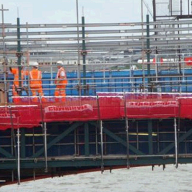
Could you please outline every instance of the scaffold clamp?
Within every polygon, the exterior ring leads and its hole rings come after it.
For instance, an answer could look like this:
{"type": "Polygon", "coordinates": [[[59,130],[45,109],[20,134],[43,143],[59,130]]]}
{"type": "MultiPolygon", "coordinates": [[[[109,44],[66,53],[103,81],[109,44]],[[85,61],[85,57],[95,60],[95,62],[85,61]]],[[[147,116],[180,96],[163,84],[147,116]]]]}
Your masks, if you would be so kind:
{"type": "Polygon", "coordinates": [[[147,49],[143,51],[147,54],[153,53],[152,52],[152,50],[151,49],[147,49]]]}
{"type": "Polygon", "coordinates": [[[24,54],[21,52],[17,52],[16,55],[16,57],[20,57],[24,54]]]}
{"type": "Polygon", "coordinates": [[[82,56],[86,56],[87,54],[87,50],[81,50],[81,54],[82,56]]]}

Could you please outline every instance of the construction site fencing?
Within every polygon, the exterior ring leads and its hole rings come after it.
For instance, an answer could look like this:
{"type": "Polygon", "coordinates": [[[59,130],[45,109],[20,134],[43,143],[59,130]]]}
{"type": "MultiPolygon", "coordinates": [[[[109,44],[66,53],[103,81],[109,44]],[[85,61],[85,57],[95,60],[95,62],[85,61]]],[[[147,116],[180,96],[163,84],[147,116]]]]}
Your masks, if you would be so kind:
{"type": "Polygon", "coordinates": [[[186,118],[192,119],[192,111],[191,107],[192,103],[192,94],[178,94],[166,93],[164,94],[150,93],[98,93],[98,96],[66,97],[64,102],[62,97],[38,97],[38,101],[34,101],[34,97],[20,97],[20,102],[14,105],[0,106],[0,116],[1,120],[0,125],[0,129],[3,130],[9,128],[31,128],[37,126],[41,126],[41,124],[47,122],[80,121],[103,120],[120,119],[124,118],[135,119],[141,119],[186,118]]]}

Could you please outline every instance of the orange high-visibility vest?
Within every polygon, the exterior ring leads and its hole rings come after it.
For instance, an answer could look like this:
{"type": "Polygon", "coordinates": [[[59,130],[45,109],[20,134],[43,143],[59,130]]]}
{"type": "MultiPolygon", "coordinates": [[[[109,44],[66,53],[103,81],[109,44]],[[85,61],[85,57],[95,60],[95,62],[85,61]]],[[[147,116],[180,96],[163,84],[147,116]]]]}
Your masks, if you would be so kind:
{"type": "Polygon", "coordinates": [[[42,79],[41,75],[41,71],[40,71],[37,69],[32,69],[29,74],[30,76],[30,87],[32,87],[33,89],[33,87],[37,88],[42,86],[42,84],[41,77],[42,79]]]}
{"type": "Polygon", "coordinates": [[[58,70],[57,74],[56,79],[60,79],[57,81],[57,84],[62,86],[63,85],[67,85],[68,81],[67,80],[66,73],[63,67],[62,67],[58,70]],[[61,74],[61,73],[64,72],[64,78],[60,78],[62,77],[61,74]]]}
{"type": "MultiPolygon", "coordinates": [[[[19,86],[19,69],[18,68],[14,68],[10,71],[14,74],[14,84],[15,86],[19,86]]],[[[28,75],[27,71],[23,72],[25,71],[21,70],[21,80],[22,80],[24,79],[24,75],[28,75]]],[[[21,86],[23,82],[21,81],[21,86]]]]}

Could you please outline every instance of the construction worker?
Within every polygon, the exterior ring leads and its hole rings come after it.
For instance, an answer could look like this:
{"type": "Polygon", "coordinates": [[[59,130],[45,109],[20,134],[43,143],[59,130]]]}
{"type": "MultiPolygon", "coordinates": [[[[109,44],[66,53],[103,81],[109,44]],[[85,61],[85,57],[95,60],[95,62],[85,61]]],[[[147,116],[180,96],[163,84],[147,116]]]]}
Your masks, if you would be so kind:
{"type": "MultiPolygon", "coordinates": [[[[32,69],[29,73],[30,83],[30,87],[32,94],[32,96],[36,96],[38,95],[36,94],[38,91],[39,96],[44,96],[42,88],[42,75],[40,70],[38,70],[38,65],[40,65],[36,62],[34,62],[30,65],[34,67],[32,69]]],[[[34,102],[36,102],[39,100],[37,99],[39,98],[35,97],[31,100],[34,102]]],[[[42,98],[42,101],[45,101],[45,98],[42,98]]]]}
{"type": "Polygon", "coordinates": [[[14,98],[13,97],[13,102],[16,103],[18,103],[20,101],[19,97],[18,97],[19,96],[19,92],[21,92],[23,87],[22,86],[23,86],[23,82],[24,76],[27,76],[28,75],[28,71],[24,71],[23,69],[23,65],[21,65],[21,83],[21,87],[19,87],[19,68],[15,68],[9,67],[10,71],[14,76],[12,91],[12,95],[15,96],[16,96],[19,98],[14,98]]]}
{"type": "MultiPolygon", "coordinates": [[[[61,61],[57,61],[56,65],[57,65],[58,70],[55,81],[56,87],[55,92],[55,96],[62,96],[62,101],[65,102],[66,93],[65,89],[68,82],[67,79],[66,73],[64,68],[63,67],[63,62],[61,61]]],[[[59,98],[56,98],[56,101],[59,101],[59,98]]]]}

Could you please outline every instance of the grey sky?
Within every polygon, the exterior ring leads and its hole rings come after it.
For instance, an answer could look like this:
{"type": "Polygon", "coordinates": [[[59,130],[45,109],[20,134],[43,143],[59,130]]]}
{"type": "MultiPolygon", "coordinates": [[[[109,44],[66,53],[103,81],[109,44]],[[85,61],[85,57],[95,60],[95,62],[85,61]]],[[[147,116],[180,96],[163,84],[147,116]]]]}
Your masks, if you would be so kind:
{"type": "MultiPolygon", "coordinates": [[[[17,13],[17,7],[19,10],[20,23],[27,23],[25,22],[32,23],[76,23],[76,0],[56,0],[52,1],[48,0],[0,0],[0,4],[3,4],[4,9],[9,9],[9,11],[5,11],[4,18],[5,23],[16,23],[17,13]]],[[[79,10],[79,19],[82,15],[82,7],[84,7],[84,11],[85,19],[87,23],[103,22],[109,22],[113,23],[118,22],[141,22],[141,0],[78,0],[79,10]]],[[[152,0],[145,0],[148,4],[152,12],[152,0]]],[[[144,20],[147,13],[146,7],[144,5],[144,20]]]]}

